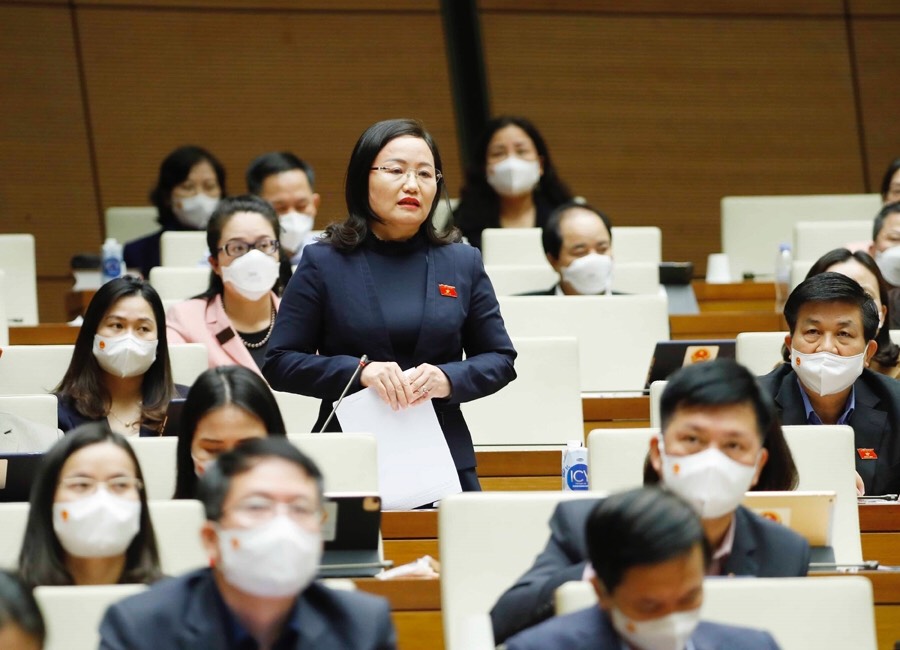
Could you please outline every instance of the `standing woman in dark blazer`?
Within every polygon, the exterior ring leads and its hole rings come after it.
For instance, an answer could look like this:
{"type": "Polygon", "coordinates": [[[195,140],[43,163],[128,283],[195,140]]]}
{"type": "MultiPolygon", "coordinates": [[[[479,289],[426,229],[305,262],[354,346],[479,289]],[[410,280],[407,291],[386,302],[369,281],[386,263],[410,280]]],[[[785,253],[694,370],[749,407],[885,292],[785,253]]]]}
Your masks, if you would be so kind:
{"type": "MultiPolygon", "coordinates": [[[[343,223],[330,225],[322,241],[306,247],[299,265],[286,289],[268,348],[263,373],[274,389],[316,396],[323,400],[315,430],[321,427],[364,353],[369,359],[350,391],[371,386],[395,411],[432,401],[464,490],[479,490],[472,440],[459,404],[496,392],[514,378],[515,351],[505,329],[496,298],[477,249],[458,243],[458,232],[437,233],[432,220],[442,185],[441,161],[437,146],[422,125],[412,120],[388,120],[374,124],[362,134],[353,151],[347,171],[345,193],[349,216],[343,223]]],[[[328,430],[340,430],[334,418],[328,430]]]]}

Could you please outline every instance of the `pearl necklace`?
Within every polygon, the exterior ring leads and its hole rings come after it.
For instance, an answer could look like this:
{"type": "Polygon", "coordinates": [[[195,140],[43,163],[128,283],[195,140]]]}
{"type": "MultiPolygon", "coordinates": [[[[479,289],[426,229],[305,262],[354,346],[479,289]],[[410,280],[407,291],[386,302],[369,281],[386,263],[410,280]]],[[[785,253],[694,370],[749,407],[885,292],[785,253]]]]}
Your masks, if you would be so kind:
{"type": "Polygon", "coordinates": [[[267,343],[270,338],[274,328],[276,313],[274,305],[272,305],[269,327],[263,339],[257,343],[249,343],[239,331],[238,334],[245,347],[249,349],[257,349],[262,347],[267,343]]]}

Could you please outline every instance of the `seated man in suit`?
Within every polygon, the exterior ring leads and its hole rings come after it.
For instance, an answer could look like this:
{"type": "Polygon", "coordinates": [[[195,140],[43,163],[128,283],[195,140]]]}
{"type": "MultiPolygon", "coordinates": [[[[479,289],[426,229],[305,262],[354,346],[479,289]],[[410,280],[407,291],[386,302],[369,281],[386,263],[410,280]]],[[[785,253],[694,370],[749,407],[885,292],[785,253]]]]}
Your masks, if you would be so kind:
{"type": "Polygon", "coordinates": [[[772,650],[778,647],[769,633],[752,629],[700,622],[704,574],[710,563],[710,549],[703,526],[691,507],[675,495],[650,488],[640,488],[612,496],[594,505],[587,520],[586,537],[591,569],[589,578],[599,598],[599,607],[591,607],[541,623],[510,638],[506,643],[506,650],[542,650],[546,648],[564,648],[568,650],[619,650],[630,647],[639,650],[701,648],[727,648],[731,650],[772,650]]]}
{"type": "Polygon", "coordinates": [[[322,476],[315,464],[283,437],[252,439],[223,454],[204,472],[198,491],[208,519],[200,532],[212,566],[157,583],[152,589],[110,606],[101,624],[101,649],[138,650],[216,648],[275,648],[283,650],[394,650],[397,645],[387,602],[378,597],[346,591],[334,591],[314,582],[322,550],[322,476]]]}
{"type": "Polygon", "coordinates": [[[527,293],[523,295],[598,295],[611,293],[613,263],[610,220],[604,213],[586,204],[567,201],[552,212],[542,230],[542,243],[547,260],[559,275],[561,282],[547,290],[527,293]]]}
{"type": "Polygon", "coordinates": [[[822,424],[847,424],[854,429],[857,452],[855,458],[860,493],[877,494],[900,492],[900,383],[895,379],[874,372],[866,367],[878,348],[875,339],[879,324],[879,313],[873,300],[856,281],[837,273],[827,272],[809,278],[795,288],[785,304],[784,313],[790,332],[785,338],[785,344],[791,352],[791,362],[782,365],[759,379],[763,389],[773,397],[783,423],[787,425],[822,424]]]}
{"type": "MultiPolygon", "coordinates": [[[[766,520],[740,505],[746,491],[756,484],[770,456],[763,443],[771,427],[778,427],[772,402],[760,389],[751,373],[733,361],[724,359],[688,366],[673,374],[660,400],[662,435],[651,440],[649,460],[665,488],[687,500],[697,510],[713,554],[706,572],[711,575],[741,575],[767,577],[804,576],[808,571],[810,551],[807,541],[784,526],[766,520]]],[[[559,503],[549,523],[551,535],[547,545],[527,572],[501,596],[490,613],[497,642],[552,615],[554,590],[565,582],[586,577],[588,552],[584,525],[596,500],[574,499],[559,503]]]]}

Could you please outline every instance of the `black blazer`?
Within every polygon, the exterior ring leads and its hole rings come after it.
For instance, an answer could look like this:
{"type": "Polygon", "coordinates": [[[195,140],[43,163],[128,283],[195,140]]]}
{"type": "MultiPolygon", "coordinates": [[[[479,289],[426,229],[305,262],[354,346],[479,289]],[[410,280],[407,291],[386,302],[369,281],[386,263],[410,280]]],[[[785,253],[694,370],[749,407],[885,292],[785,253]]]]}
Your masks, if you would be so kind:
{"type": "MultiPolygon", "coordinates": [[[[574,499],[559,502],[549,522],[551,533],[549,541],[532,566],[515,584],[502,595],[491,611],[495,639],[498,643],[520,630],[533,625],[554,615],[553,594],[558,587],[567,581],[580,580],[588,560],[588,553],[585,530],[588,517],[598,499],[574,499]]],[[[723,574],[762,577],[786,577],[805,576],[808,570],[810,553],[808,541],[782,525],[764,519],[740,505],[735,512],[735,533],[732,551],[722,568],[723,574]]]]}
{"type": "MultiPolygon", "coordinates": [[[[164,580],[145,592],[129,597],[110,606],[100,625],[100,650],[194,650],[202,648],[228,648],[228,632],[223,615],[223,604],[210,569],[201,569],[176,578],[164,580]]],[[[382,598],[360,593],[332,590],[314,583],[300,594],[290,618],[299,633],[299,638],[292,650],[395,650],[396,636],[391,620],[388,603],[382,598]]]]}
{"type": "MultiPolygon", "coordinates": [[[[263,372],[273,389],[314,396],[323,400],[314,430],[320,429],[364,353],[373,361],[397,361],[382,314],[393,305],[379,303],[367,259],[361,248],[343,254],[324,242],[307,245],[299,265],[285,291],[268,346],[263,372]]],[[[453,390],[450,398],[432,400],[457,469],[473,468],[476,464],[471,436],[458,405],[496,392],[515,378],[514,361],[516,354],[503,323],[498,303],[476,248],[462,244],[428,245],[425,312],[412,364],[428,363],[437,366],[448,376],[453,390]],[[450,285],[457,295],[442,295],[438,285],[450,285]]],[[[340,431],[336,418],[330,424],[329,431],[340,431]]],[[[358,378],[351,392],[361,389],[358,378]]]]}
{"type": "MultiPolygon", "coordinates": [[[[58,428],[65,434],[78,426],[89,422],[106,421],[106,418],[91,419],[85,416],[78,411],[73,400],[67,395],[57,394],[58,402],[58,428]]],[[[142,426],[139,433],[140,437],[157,437],[164,434],[154,429],[150,429],[142,426]]],[[[189,387],[175,383],[176,397],[181,398],[186,397],[189,387]]]]}
{"type": "MultiPolygon", "coordinates": [[[[858,452],[855,456],[856,469],[864,481],[866,494],[874,495],[900,492],[900,381],[864,368],[862,375],[855,381],[855,408],[848,423],[854,430],[855,446],[859,449],[873,449],[878,459],[863,459],[858,452]]],[[[773,397],[783,425],[807,425],[806,414],[796,374],[790,364],[783,364],[759,379],[760,386],[773,397]]]]}

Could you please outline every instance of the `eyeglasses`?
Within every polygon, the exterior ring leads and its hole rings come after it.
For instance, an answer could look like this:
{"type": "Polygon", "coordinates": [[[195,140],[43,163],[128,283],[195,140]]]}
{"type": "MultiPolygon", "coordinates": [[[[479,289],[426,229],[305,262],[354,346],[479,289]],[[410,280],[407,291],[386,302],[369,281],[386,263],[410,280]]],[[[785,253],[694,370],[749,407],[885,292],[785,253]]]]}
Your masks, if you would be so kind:
{"type": "Polygon", "coordinates": [[[61,480],[60,484],[72,493],[84,495],[94,494],[100,485],[104,485],[105,489],[113,494],[120,495],[142,489],[143,485],[141,480],[135,477],[126,476],[116,477],[105,480],[100,480],[88,477],[77,476],[75,477],[68,477],[61,480]]]}
{"type": "Polygon", "coordinates": [[[277,252],[280,248],[280,241],[270,238],[262,238],[252,244],[246,242],[242,240],[236,239],[230,240],[221,247],[217,249],[217,253],[224,251],[229,257],[240,257],[252,250],[258,250],[266,254],[271,255],[277,252]]]}
{"type": "Polygon", "coordinates": [[[263,497],[251,497],[232,506],[228,509],[235,515],[246,522],[260,523],[271,520],[282,510],[292,520],[301,525],[308,525],[321,522],[323,515],[322,510],[314,506],[305,499],[299,499],[286,503],[263,497]]]}
{"type": "Polygon", "coordinates": [[[371,171],[380,171],[384,177],[395,183],[404,182],[407,177],[412,174],[419,185],[433,185],[442,178],[442,172],[430,168],[412,169],[406,169],[399,165],[385,165],[381,166],[370,167],[371,171]]]}

